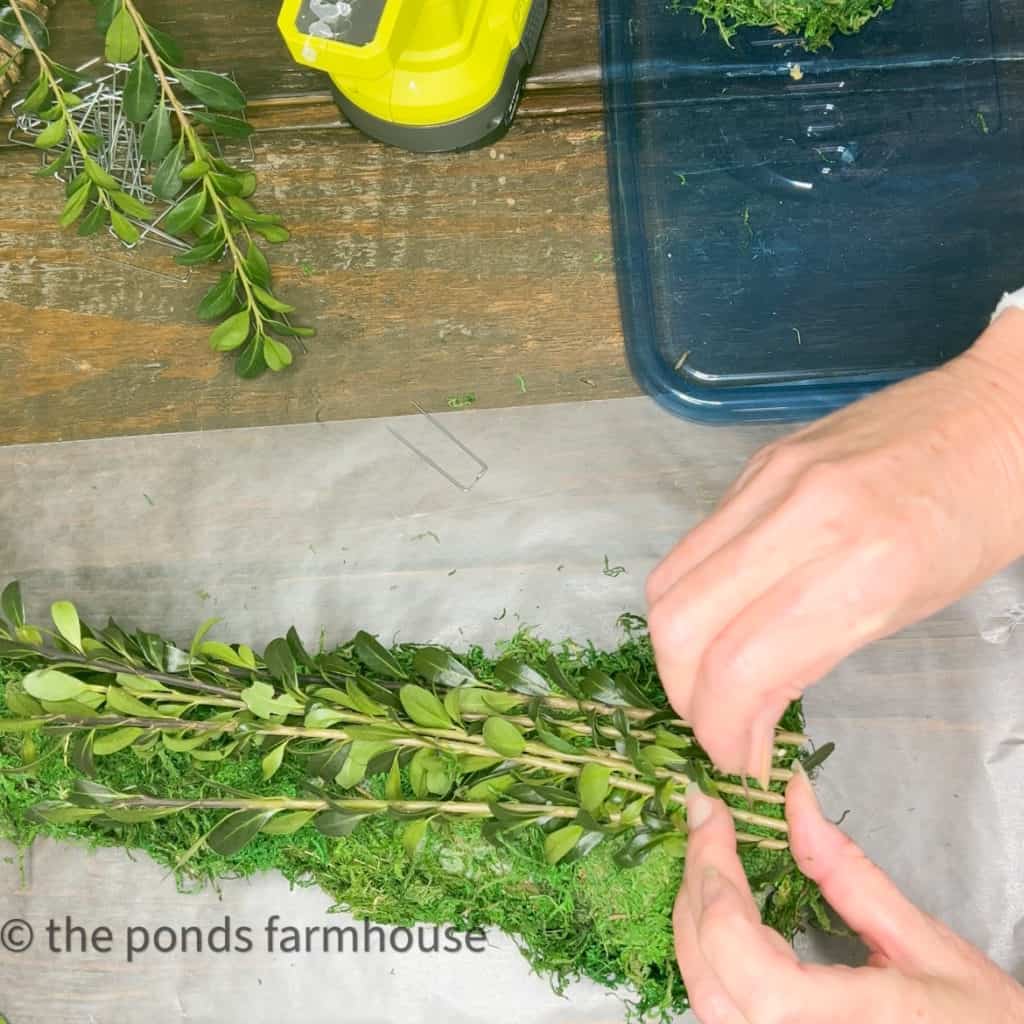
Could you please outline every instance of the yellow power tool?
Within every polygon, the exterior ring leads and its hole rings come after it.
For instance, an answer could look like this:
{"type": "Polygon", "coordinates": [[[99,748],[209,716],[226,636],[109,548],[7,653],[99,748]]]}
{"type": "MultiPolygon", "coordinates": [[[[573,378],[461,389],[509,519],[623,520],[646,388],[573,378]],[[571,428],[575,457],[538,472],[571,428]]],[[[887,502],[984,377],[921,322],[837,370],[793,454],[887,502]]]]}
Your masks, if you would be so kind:
{"type": "Polygon", "coordinates": [[[330,77],[339,107],[350,122],[374,139],[417,152],[437,152],[467,149],[490,143],[506,131],[516,111],[525,77],[534,57],[547,13],[548,0],[284,0],[277,23],[295,61],[323,71],[330,77]]]}

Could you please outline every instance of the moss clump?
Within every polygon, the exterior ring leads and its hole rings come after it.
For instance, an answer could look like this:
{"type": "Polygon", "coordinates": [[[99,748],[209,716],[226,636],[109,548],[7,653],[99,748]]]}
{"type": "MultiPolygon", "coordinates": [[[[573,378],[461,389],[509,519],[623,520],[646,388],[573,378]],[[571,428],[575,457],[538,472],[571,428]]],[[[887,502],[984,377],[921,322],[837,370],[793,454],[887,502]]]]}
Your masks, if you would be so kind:
{"type": "Polygon", "coordinates": [[[679,11],[692,11],[708,23],[713,23],[728,43],[739,29],[750,27],[775,28],[782,35],[800,37],[808,50],[814,51],[829,46],[836,35],[851,35],[857,33],[871,20],[893,6],[894,0],[672,0],[672,9],[679,11]]]}

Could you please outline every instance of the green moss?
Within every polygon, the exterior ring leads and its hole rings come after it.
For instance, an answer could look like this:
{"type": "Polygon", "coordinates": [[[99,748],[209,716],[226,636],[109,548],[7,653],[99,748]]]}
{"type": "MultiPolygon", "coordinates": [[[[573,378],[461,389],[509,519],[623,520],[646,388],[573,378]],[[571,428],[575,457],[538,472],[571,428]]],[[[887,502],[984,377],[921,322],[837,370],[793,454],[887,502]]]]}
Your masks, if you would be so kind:
{"type": "Polygon", "coordinates": [[[894,0],[672,0],[672,9],[680,11],[692,11],[706,21],[715,25],[727,43],[739,29],[750,27],[775,28],[783,35],[801,37],[807,49],[814,51],[830,45],[836,35],[852,35],[859,31],[873,18],[892,7],[894,0]]]}

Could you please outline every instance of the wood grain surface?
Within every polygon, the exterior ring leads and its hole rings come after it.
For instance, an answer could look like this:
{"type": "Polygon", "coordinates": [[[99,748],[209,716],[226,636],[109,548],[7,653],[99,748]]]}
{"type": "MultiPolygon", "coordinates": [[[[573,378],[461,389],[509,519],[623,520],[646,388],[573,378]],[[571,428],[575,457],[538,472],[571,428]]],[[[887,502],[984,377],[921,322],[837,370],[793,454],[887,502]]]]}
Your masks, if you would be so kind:
{"type": "MultiPolygon", "coordinates": [[[[408,412],[414,402],[442,410],[451,396],[473,392],[478,408],[636,394],[624,360],[612,261],[603,130],[598,84],[596,6],[576,0],[553,4],[527,101],[510,134],[494,147],[462,155],[418,156],[379,146],[342,124],[319,75],[290,61],[265,2],[242,0],[226,7],[152,0],[145,10],[186,44],[193,65],[232,70],[253,102],[255,166],[263,205],[284,215],[294,237],[271,253],[279,290],[319,332],[289,372],[252,381],[237,380],[229,362],[207,351],[207,329],[192,316],[199,298],[216,276],[208,267],[188,275],[174,266],[169,251],[151,242],[130,255],[108,238],[79,239],[56,226],[59,198],[52,183],[31,177],[38,158],[29,150],[6,146],[0,156],[0,444],[365,417],[408,412]]],[[[98,50],[89,4],[67,1],[52,18],[53,53],[66,63],[78,63],[98,50]]]]}

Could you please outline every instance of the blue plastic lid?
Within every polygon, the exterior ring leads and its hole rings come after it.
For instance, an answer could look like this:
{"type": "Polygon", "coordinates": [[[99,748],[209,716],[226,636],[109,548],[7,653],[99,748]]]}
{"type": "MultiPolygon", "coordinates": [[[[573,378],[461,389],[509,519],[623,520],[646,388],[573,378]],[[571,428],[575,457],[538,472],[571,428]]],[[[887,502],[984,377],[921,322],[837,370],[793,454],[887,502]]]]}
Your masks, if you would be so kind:
{"type": "Polygon", "coordinates": [[[629,362],[639,384],[670,411],[706,423],[811,419],[893,381],[939,364],[967,347],[982,330],[1002,292],[1024,286],[1024,20],[1011,0],[998,7],[974,0],[952,3],[900,0],[855,37],[837,37],[833,49],[812,54],[770,29],[740,32],[728,47],[713,26],[657,2],[602,0],[602,53],[617,271],[629,362]]]}

